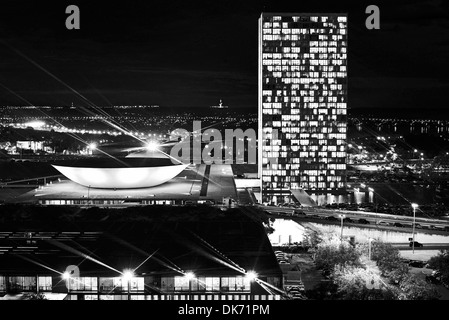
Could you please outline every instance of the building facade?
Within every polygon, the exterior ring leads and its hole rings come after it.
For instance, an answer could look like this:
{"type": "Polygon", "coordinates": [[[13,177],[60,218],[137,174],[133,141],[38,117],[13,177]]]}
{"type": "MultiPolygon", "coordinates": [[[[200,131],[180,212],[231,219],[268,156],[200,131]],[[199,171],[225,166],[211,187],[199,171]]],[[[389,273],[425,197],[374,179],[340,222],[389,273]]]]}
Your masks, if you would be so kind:
{"type": "MultiPolygon", "coordinates": [[[[35,293],[43,294],[47,299],[55,294],[60,294],[60,299],[69,300],[281,300],[281,294],[270,294],[262,290],[255,284],[242,276],[203,276],[193,279],[188,279],[183,276],[135,276],[128,280],[121,277],[97,276],[72,277],[65,281],[59,276],[49,274],[27,275],[0,275],[0,301],[2,296],[35,293]]],[[[265,280],[279,287],[281,279],[270,277],[265,280]]]]}
{"type": "Polygon", "coordinates": [[[262,202],[275,204],[294,201],[295,190],[305,190],[318,204],[337,202],[341,202],[345,195],[347,108],[347,14],[306,14],[262,13],[259,22],[259,135],[259,173],[261,181],[262,202]]]}

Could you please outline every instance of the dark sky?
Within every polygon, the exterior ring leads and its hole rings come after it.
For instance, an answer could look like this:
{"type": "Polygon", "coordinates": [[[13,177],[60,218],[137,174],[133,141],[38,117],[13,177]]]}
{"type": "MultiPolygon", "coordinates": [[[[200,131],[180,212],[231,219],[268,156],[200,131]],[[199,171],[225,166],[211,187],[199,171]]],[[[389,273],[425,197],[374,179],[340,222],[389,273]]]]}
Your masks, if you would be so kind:
{"type": "Polygon", "coordinates": [[[24,100],[36,105],[55,105],[84,104],[73,92],[25,58],[26,56],[98,105],[147,104],[181,107],[207,107],[217,103],[220,98],[231,107],[257,107],[257,21],[261,12],[344,12],[349,14],[349,108],[446,108],[449,85],[449,1],[436,0],[352,1],[294,1],[270,0],[262,1],[242,0],[124,1],[109,3],[105,1],[41,1],[3,0],[0,5],[0,105],[25,105],[24,100]],[[366,30],[365,25],[365,9],[371,3],[380,7],[381,30],[366,30]],[[67,30],[65,8],[70,4],[79,5],[81,13],[81,30],[67,30]]]}

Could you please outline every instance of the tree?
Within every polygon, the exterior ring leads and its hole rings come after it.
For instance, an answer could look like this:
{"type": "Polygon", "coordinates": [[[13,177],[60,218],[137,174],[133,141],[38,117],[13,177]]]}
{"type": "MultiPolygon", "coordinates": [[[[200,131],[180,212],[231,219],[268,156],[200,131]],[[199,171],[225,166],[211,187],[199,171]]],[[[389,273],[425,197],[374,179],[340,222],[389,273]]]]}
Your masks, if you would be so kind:
{"type": "Polygon", "coordinates": [[[22,299],[25,300],[47,300],[44,294],[40,293],[27,293],[23,295],[22,299]]]}
{"type": "Polygon", "coordinates": [[[331,235],[322,239],[322,241],[317,246],[317,250],[315,256],[315,263],[317,268],[331,271],[336,265],[340,265],[347,264],[351,266],[361,266],[360,255],[358,251],[352,246],[348,242],[340,240],[339,236],[335,235],[331,235]]]}
{"type": "Polygon", "coordinates": [[[441,280],[443,284],[448,285],[449,285],[449,251],[447,250],[442,250],[438,255],[433,257],[428,261],[430,268],[434,269],[440,272],[441,276],[441,280]]]}
{"type": "Polygon", "coordinates": [[[336,266],[332,275],[333,282],[338,286],[337,292],[339,293],[340,299],[349,300],[394,300],[398,298],[398,296],[394,289],[389,286],[384,285],[379,275],[372,271],[361,267],[357,267],[345,264],[336,266]]]}
{"type": "Polygon", "coordinates": [[[410,269],[406,263],[398,263],[397,267],[391,270],[392,271],[387,271],[385,275],[389,279],[392,284],[399,284],[408,276],[409,272],[410,269]]]}
{"type": "Polygon", "coordinates": [[[412,274],[408,274],[403,280],[400,284],[400,288],[403,292],[405,296],[405,299],[410,300],[436,300],[441,296],[437,290],[433,285],[429,284],[424,280],[416,275],[412,274]]]}
{"type": "Polygon", "coordinates": [[[307,247],[314,248],[322,241],[322,239],[317,231],[309,229],[306,229],[304,233],[303,240],[302,245],[303,243],[303,247],[307,247]]]}
{"type": "Polygon", "coordinates": [[[372,260],[376,261],[378,266],[384,276],[395,270],[401,267],[401,270],[404,270],[403,261],[400,256],[398,249],[394,248],[391,244],[377,241],[373,244],[372,251],[372,260]]]}

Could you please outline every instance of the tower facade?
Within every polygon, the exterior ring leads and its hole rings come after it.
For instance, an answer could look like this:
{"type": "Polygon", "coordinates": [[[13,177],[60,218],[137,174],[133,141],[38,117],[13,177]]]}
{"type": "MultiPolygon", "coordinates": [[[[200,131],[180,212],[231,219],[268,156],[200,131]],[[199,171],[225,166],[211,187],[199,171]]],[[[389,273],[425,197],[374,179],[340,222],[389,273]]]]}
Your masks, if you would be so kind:
{"type": "Polygon", "coordinates": [[[296,191],[305,190],[317,203],[338,202],[345,193],[346,181],[347,88],[347,14],[305,14],[263,13],[259,20],[259,173],[261,181],[262,201],[274,204],[293,201],[292,196],[296,191]]]}

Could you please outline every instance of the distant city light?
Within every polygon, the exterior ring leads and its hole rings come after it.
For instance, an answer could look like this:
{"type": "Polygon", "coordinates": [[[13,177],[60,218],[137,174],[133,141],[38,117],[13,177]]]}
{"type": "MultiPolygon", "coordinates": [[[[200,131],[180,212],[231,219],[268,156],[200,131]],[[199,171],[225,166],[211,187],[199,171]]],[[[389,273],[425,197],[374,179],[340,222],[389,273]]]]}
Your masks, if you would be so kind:
{"type": "Polygon", "coordinates": [[[95,143],[90,143],[88,146],[90,150],[95,150],[97,148],[97,144],[95,143]]]}
{"type": "Polygon", "coordinates": [[[32,122],[28,122],[23,125],[30,127],[37,128],[38,128],[42,127],[46,125],[45,122],[41,121],[30,121],[32,122]]]}

